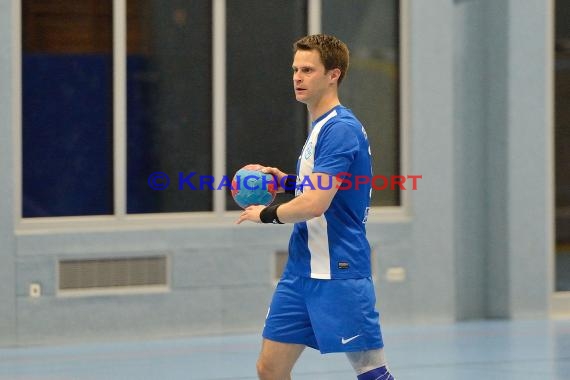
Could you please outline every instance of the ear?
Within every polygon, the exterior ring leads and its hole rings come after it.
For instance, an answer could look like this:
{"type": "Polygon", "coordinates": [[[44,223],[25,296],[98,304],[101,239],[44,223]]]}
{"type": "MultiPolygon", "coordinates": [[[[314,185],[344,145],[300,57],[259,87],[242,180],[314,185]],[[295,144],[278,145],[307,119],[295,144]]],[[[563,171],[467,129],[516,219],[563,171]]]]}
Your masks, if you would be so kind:
{"type": "Polygon", "coordinates": [[[329,70],[329,73],[331,82],[338,82],[338,78],[339,79],[341,74],[341,70],[339,68],[336,68],[329,70]]]}

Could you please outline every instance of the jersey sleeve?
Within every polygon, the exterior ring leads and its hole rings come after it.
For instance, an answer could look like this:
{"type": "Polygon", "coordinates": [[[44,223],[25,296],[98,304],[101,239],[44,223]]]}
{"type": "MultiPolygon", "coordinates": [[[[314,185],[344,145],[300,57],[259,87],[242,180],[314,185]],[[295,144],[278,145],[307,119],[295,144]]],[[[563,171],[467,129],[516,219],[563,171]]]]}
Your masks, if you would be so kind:
{"type": "Polygon", "coordinates": [[[313,172],[324,173],[334,175],[348,171],[359,149],[359,141],[354,127],[349,124],[341,122],[336,122],[328,125],[322,130],[317,142],[315,150],[315,162],[313,172]]]}

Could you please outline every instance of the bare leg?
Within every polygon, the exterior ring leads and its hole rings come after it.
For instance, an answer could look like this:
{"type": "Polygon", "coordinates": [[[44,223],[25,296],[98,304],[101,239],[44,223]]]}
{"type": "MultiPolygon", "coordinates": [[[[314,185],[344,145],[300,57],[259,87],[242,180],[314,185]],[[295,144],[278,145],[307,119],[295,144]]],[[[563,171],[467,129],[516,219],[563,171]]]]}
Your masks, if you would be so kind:
{"type": "Polygon", "coordinates": [[[305,347],[304,345],[296,344],[290,344],[277,342],[266,339],[263,339],[261,351],[257,363],[257,369],[259,380],[291,380],[290,374],[295,363],[303,351],[305,347]]]}
{"type": "Polygon", "coordinates": [[[372,350],[357,352],[347,352],[346,355],[357,374],[358,375],[362,374],[376,368],[378,368],[386,365],[386,361],[384,351],[383,349],[376,349],[372,350]]]}

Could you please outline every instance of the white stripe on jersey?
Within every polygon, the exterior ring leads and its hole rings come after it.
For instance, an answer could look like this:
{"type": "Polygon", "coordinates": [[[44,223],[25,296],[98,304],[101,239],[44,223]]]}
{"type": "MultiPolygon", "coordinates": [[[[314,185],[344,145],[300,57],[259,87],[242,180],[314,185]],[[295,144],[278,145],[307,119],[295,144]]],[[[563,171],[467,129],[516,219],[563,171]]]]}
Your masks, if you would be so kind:
{"type": "Polygon", "coordinates": [[[308,234],[308,247],[311,254],[311,260],[310,264],[311,272],[310,277],[317,279],[331,279],[329,246],[327,228],[327,223],[325,215],[320,215],[322,216],[311,219],[306,222],[308,234]]]}
{"type": "MultiPolygon", "coordinates": [[[[310,266],[311,268],[311,278],[322,279],[331,279],[330,260],[328,232],[326,218],[324,214],[319,217],[306,221],[308,237],[308,247],[311,254],[310,266]]],[[[301,153],[299,173],[298,181],[307,178],[312,174],[314,166],[314,155],[319,134],[324,124],[338,113],[334,110],[321,120],[314,126],[308,139],[301,153]]]]}

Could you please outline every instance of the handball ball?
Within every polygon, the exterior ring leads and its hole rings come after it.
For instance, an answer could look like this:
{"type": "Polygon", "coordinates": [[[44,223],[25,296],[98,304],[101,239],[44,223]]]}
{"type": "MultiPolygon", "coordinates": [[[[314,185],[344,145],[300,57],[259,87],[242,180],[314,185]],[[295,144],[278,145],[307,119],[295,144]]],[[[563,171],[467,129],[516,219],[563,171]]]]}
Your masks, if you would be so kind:
{"type": "Polygon", "coordinates": [[[234,199],[237,204],[244,209],[252,205],[268,205],[272,203],[276,195],[277,179],[271,174],[261,172],[261,165],[246,165],[236,172],[232,180],[231,192],[234,199]]]}

